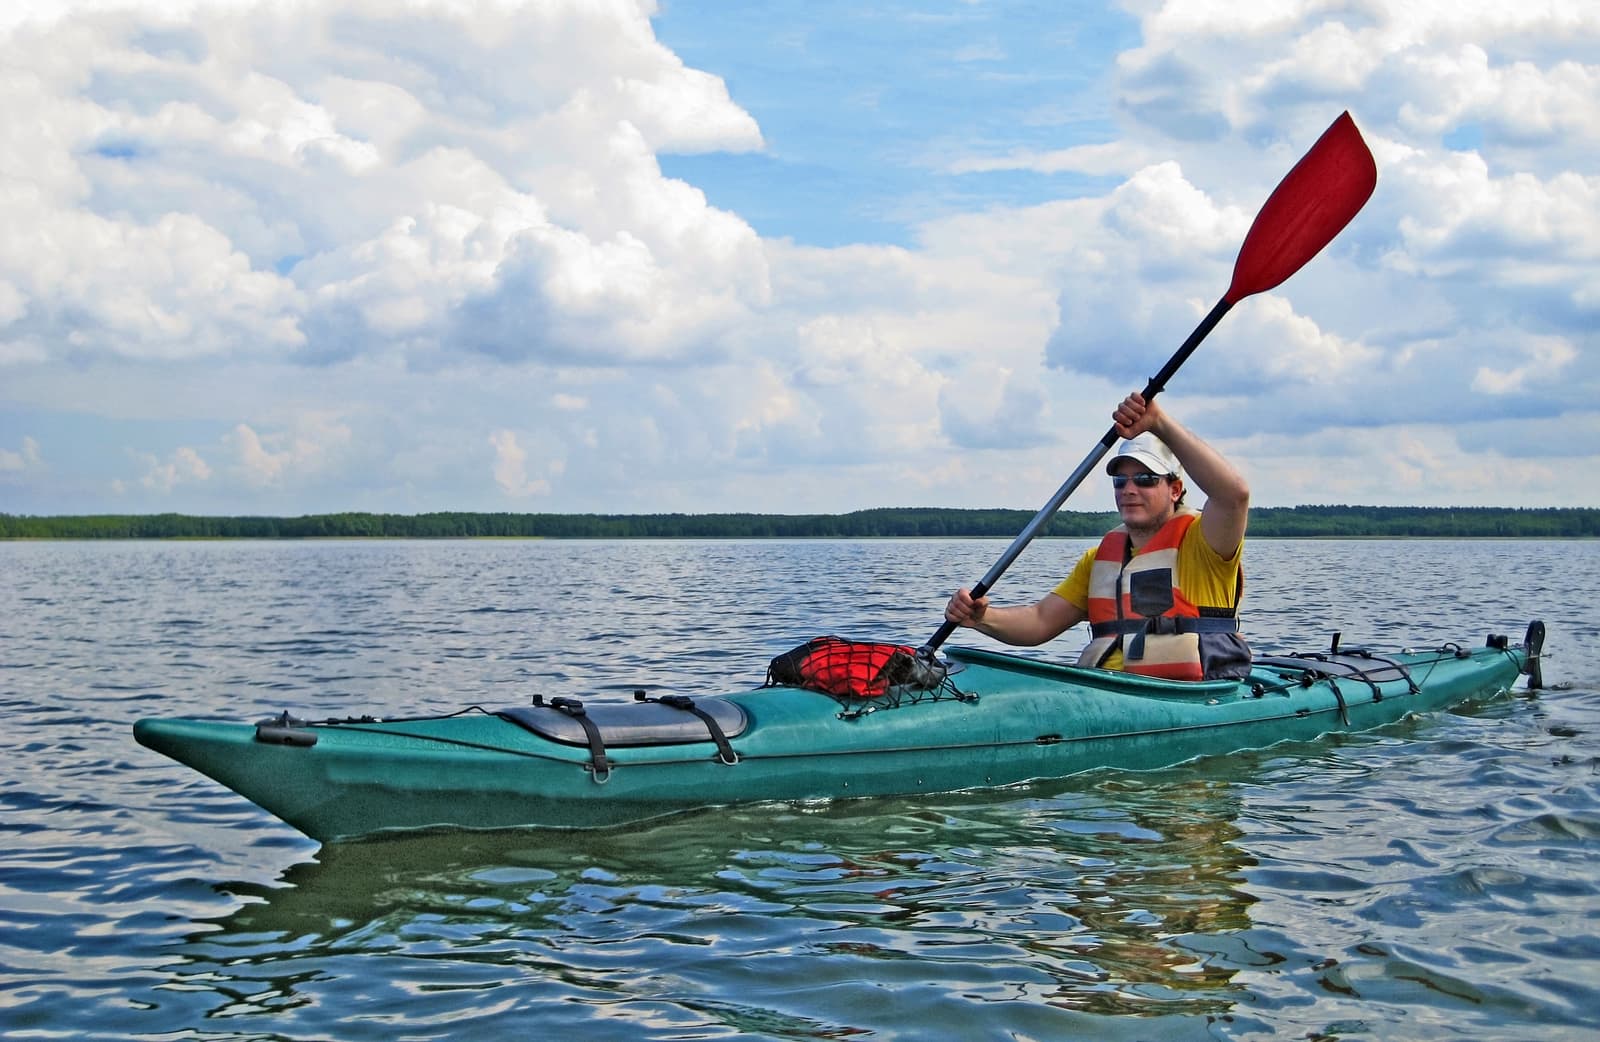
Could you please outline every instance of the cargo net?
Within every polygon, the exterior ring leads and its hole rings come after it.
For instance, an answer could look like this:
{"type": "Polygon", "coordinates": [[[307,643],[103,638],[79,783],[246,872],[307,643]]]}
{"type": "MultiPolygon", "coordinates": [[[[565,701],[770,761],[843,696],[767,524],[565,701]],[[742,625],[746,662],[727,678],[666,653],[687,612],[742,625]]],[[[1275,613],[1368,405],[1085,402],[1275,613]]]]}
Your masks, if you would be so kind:
{"type": "Polygon", "coordinates": [[[949,677],[948,667],[931,656],[921,656],[910,646],[849,640],[835,636],[815,638],[771,660],[767,671],[766,686],[790,686],[818,692],[834,698],[844,708],[839,717],[850,720],[879,710],[945,699],[976,701],[978,696],[960,691],[949,677]]]}

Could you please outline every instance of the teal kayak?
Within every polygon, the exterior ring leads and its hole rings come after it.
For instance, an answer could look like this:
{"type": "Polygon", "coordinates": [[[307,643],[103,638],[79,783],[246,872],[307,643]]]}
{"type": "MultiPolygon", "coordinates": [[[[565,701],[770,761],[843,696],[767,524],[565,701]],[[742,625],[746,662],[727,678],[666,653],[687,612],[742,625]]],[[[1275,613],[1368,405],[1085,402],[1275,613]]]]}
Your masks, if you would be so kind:
{"type": "Polygon", "coordinates": [[[1501,694],[1525,672],[1536,687],[1543,625],[1534,622],[1522,644],[1491,635],[1482,647],[1381,653],[1357,649],[1258,659],[1248,679],[1176,683],[981,650],[948,648],[946,680],[933,690],[891,690],[877,698],[835,697],[796,687],[763,687],[719,696],[582,704],[569,698],[490,711],[476,707],[448,716],[300,721],[287,715],[253,724],[177,718],[139,720],[133,729],[137,741],[208,776],[320,842],[409,828],[593,828],[619,825],[691,810],[745,803],[910,795],[1008,785],[1102,768],[1148,771],[1200,757],[1369,728],[1501,694]]]}

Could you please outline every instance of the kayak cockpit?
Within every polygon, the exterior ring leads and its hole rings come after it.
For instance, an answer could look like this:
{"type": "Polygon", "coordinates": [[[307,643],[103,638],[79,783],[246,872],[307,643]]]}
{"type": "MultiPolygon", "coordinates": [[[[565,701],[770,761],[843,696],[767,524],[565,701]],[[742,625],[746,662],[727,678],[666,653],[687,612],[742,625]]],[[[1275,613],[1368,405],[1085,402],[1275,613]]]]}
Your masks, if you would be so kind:
{"type": "Polygon", "coordinates": [[[1158,697],[1213,698],[1225,696],[1236,691],[1239,682],[1231,679],[1192,681],[1178,681],[1144,676],[1123,671],[1094,668],[992,650],[960,647],[946,649],[950,658],[974,669],[967,682],[980,694],[986,680],[985,669],[1015,677],[1028,677],[1070,685],[1076,689],[1158,697]]]}

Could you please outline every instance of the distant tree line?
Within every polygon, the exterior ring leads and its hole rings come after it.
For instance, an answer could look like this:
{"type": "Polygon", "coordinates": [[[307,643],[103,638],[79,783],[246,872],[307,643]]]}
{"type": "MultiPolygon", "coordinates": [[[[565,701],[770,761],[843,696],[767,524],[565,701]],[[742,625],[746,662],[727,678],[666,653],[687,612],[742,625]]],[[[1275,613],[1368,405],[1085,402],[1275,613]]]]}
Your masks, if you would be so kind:
{"type": "MultiPolygon", "coordinates": [[[[758,538],[1013,537],[1033,518],[1030,511],[997,509],[881,508],[841,514],[530,514],[449,512],[408,515],[347,512],[293,517],[221,517],[172,514],[55,516],[0,515],[0,539],[552,538],[626,539],[631,538],[758,538]]],[[[1251,511],[1251,537],[1453,537],[1600,538],[1600,508],[1444,508],[1340,506],[1301,506],[1290,508],[1256,508],[1251,511]]],[[[1115,513],[1061,511],[1040,534],[1061,537],[1098,537],[1117,522],[1115,513]]]]}

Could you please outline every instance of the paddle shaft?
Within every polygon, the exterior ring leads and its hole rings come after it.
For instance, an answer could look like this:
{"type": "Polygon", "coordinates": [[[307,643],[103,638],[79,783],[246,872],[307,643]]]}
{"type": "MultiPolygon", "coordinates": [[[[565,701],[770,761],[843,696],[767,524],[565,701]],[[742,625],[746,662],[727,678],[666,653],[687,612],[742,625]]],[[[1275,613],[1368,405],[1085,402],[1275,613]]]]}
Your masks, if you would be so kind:
{"type": "MultiPolygon", "coordinates": [[[[1120,436],[1113,425],[1045,505],[1034,516],[990,569],[970,591],[974,599],[982,597],[992,588],[1025,548],[1113,447],[1120,436]]],[[[1219,301],[1155,376],[1145,386],[1142,395],[1148,404],[1165,388],[1166,384],[1231,308],[1234,302],[1225,297],[1219,301]]],[[[958,628],[956,623],[946,620],[919,652],[931,656],[958,628]]]]}

